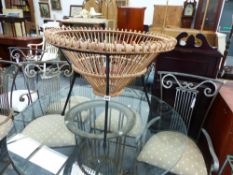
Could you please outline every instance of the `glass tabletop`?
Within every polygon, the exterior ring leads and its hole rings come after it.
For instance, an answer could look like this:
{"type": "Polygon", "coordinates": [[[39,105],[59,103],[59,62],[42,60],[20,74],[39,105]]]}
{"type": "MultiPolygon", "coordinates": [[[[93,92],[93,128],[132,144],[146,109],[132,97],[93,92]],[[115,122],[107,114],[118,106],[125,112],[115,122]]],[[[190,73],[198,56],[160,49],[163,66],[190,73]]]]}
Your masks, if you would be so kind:
{"type": "MultiPolygon", "coordinates": [[[[122,161],[122,173],[148,175],[165,174],[175,166],[182,156],[185,150],[185,140],[182,136],[177,142],[175,149],[171,147],[169,138],[175,136],[173,134],[186,135],[187,131],[184,123],[180,116],[174,111],[172,107],[155,96],[149,95],[150,103],[147,102],[144,92],[130,88],[125,88],[123,93],[119,96],[111,97],[110,102],[116,102],[128,108],[134,112],[135,116],[135,126],[125,136],[125,146],[122,161]],[[150,159],[146,159],[148,152],[161,152],[162,148],[171,149],[176,150],[175,154],[163,156],[164,152],[156,154],[150,159]],[[152,139],[156,144],[154,148],[151,148],[148,142],[152,139]],[[159,160],[154,161],[155,157],[159,160]]],[[[68,174],[64,171],[69,163],[72,162],[72,169],[70,174],[77,174],[80,170],[77,165],[77,159],[70,159],[78,156],[77,151],[84,142],[79,142],[79,138],[76,133],[76,138],[78,143],[77,146],[56,147],[48,147],[36,141],[32,138],[25,137],[22,132],[25,127],[23,121],[28,121],[25,123],[29,123],[34,120],[34,119],[44,115],[46,110],[50,104],[48,96],[33,103],[23,112],[15,116],[14,122],[15,126],[7,140],[7,146],[10,157],[16,170],[22,174],[35,175],[68,174]],[[49,167],[47,166],[51,163],[49,158],[42,154],[36,157],[38,150],[45,153],[50,151],[49,156],[52,151],[51,157],[61,160],[59,168],[49,167]],[[49,164],[45,165],[38,159],[43,159],[45,156],[49,164]],[[30,153],[24,153],[23,149],[32,150],[30,153]],[[21,142],[19,147],[14,143],[21,142]]],[[[75,100],[84,97],[89,100],[103,100],[103,97],[97,96],[94,95],[90,86],[74,86],[72,93],[71,101],[68,105],[68,111],[76,108],[83,103],[77,104],[72,104],[72,100],[76,103],[75,100]]],[[[68,93],[69,88],[62,88],[59,99],[64,102],[68,93]]],[[[68,118],[64,121],[69,129],[69,123],[73,121],[68,118]]],[[[94,170],[92,170],[90,174],[93,174],[94,170]]]]}

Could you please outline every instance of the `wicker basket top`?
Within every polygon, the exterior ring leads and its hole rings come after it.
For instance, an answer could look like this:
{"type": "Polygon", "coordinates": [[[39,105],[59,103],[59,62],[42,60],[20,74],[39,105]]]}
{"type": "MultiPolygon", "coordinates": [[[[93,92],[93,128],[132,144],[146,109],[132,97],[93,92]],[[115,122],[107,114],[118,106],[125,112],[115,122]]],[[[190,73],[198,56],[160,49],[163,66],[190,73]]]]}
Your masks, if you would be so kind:
{"type": "Polygon", "coordinates": [[[121,54],[144,54],[153,53],[166,52],[171,50],[175,48],[176,43],[176,39],[172,37],[165,35],[157,33],[149,33],[123,30],[119,30],[88,28],[50,28],[45,31],[45,37],[47,41],[51,44],[61,48],[75,51],[84,52],[108,54],[114,55],[121,54]]]}

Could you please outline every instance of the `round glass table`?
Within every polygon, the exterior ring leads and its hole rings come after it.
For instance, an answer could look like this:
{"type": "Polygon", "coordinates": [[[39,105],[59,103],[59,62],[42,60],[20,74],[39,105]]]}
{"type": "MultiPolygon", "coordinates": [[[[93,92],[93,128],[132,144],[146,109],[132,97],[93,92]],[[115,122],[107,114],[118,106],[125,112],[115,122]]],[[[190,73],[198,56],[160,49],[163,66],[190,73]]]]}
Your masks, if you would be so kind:
{"type": "MultiPolygon", "coordinates": [[[[121,159],[121,174],[144,174],[148,175],[165,174],[171,170],[175,166],[182,156],[186,147],[185,140],[179,139],[176,143],[175,154],[171,155],[165,152],[172,149],[170,139],[174,134],[185,135],[187,134],[186,126],[179,114],[176,113],[172,107],[155,96],[149,95],[149,104],[144,92],[131,88],[125,88],[123,93],[119,96],[111,97],[110,102],[116,102],[130,109],[134,114],[135,120],[134,125],[130,131],[124,135],[124,150],[121,159]],[[150,147],[151,137],[156,145],[150,147]],[[151,154],[156,152],[158,154],[151,154]],[[149,156],[147,156],[149,151],[149,156]]],[[[7,139],[7,146],[9,155],[14,167],[20,174],[33,175],[69,174],[73,175],[80,174],[84,174],[78,165],[78,156],[80,153],[80,145],[83,145],[82,139],[75,132],[76,125],[71,125],[74,121],[72,117],[65,116],[64,125],[74,133],[77,145],[72,145],[57,147],[50,147],[43,144],[33,138],[26,136],[22,132],[27,124],[48,113],[47,109],[50,104],[49,97],[45,97],[40,99],[33,103],[24,111],[16,116],[14,122],[15,126],[7,139]]],[[[83,103],[76,104],[77,101],[73,100],[85,97],[86,101],[99,100],[103,100],[103,97],[95,96],[92,91],[91,87],[86,86],[74,86],[72,93],[71,101],[68,105],[67,111],[74,110],[79,107],[83,103]]],[[[64,103],[69,90],[68,86],[60,91],[60,100],[64,103]]],[[[103,114],[100,112],[96,118],[101,126],[103,126],[103,114]]],[[[83,165],[89,174],[96,174],[95,170],[87,166],[89,165],[83,165]]],[[[86,116],[90,115],[89,111],[84,111],[86,116]]],[[[108,115],[113,115],[117,112],[113,111],[108,115]]],[[[56,112],[61,113],[62,109],[56,112]]],[[[114,123],[116,121],[110,121],[114,123]]]]}

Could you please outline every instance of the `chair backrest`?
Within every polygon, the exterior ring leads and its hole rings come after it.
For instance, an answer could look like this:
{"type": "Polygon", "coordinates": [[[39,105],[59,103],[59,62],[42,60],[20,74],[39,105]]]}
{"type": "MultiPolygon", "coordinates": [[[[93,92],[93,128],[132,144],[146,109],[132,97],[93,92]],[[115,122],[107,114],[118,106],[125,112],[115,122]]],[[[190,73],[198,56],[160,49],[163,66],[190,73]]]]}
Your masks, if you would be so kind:
{"type": "Polygon", "coordinates": [[[182,117],[187,127],[190,136],[194,138],[194,139],[198,139],[200,133],[200,129],[201,129],[208,113],[213,102],[217,94],[223,83],[222,81],[205,77],[197,76],[188,74],[173,72],[162,71],[158,71],[160,78],[160,92],[161,98],[174,107],[174,108],[182,117]]]}
{"type": "Polygon", "coordinates": [[[41,60],[43,55],[44,55],[44,51],[41,49],[37,49],[25,47],[10,47],[8,48],[9,50],[10,56],[10,60],[18,63],[20,62],[29,61],[34,61],[41,60]]]}
{"type": "MultiPolygon", "coordinates": [[[[42,58],[44,62],[45,61],[51,60],[57,58],[59,49],[56,47],[46,42],[45,38],[44,37],[43,35],[43,43],[42,48],[45,52],[44,58],[45,57],[49,57],[46,60],[42,58]]],[[[54,21],[52,22],[48,22],[43,24],[42,29],[43,27],[43,34],[47,28],[59,27],[59,22],[54,21]]]]}
{"type": "MultiPolygon", "coordinates": [[[[73,74],[71,66],[66,62],[64,61],[60,61],[46,62],[38,61],[36,62],[27,62],[21,63],[24,77],[25,77],[28,89],[28,94],[27,92],[28,97],[31,102],[33,101],[33,94],[37,94],[38,99],[39,98],[47,98],[48,102],[48,104],[57,104],[55,105],[51,105],[47,106],[47,111],[43,111],[46,112],[49,110],[52,113],[60,113],[62,108],[61,104],[56,102],[58,102],[60,98],[59,96],[59,92],[61,88],[61,79],[63,78],[62,73],[65,77],[69,77],[73,74]]],[[[69,80],[67,80],[68,82],[69,84],[69,80]]]]}
{"type": "MultiPolygon", "coordinates": [[[[56,47],[46,42],[44,35],[43,37],[43,41],[41,43],[33,44],[29,44],[26,46],[30,49],[35,51],[38,50],[42,49],[44,53],[39,60],[38,58],[37,61],[48,61],[56,59],[58,57],[58,53],[59,49],[56,47]]],[[[48,22],[43,24],[42,28],[43,32],[43,36],[46,29],[47,28],[59,27],[59,22],[53,21],[52,22],[48,22]]]]}
{"type": "Polygon", "coordinates": [[[1,66],[0,71],[0,115],[8,116],[10,113],[10,107],[9,102],[8,93],[9,81],[8,83],[9,78],[9,74],[7,72],[6,68],[2,68],[1,66]]]}
{"type": "Polygon", "coordinates": [[[9,92],[11,88],[13,85],[14,81],[11,80],[14,79],[15,75],[16,70],[17,72],[18,66],[16,63],[8,61],[2,60],[0,58],[0,140],[2,140],[8,135],[11,130],[13,126],[13,110],[12,110],[10,102],[11,102],[11,95],[9,92]]]}

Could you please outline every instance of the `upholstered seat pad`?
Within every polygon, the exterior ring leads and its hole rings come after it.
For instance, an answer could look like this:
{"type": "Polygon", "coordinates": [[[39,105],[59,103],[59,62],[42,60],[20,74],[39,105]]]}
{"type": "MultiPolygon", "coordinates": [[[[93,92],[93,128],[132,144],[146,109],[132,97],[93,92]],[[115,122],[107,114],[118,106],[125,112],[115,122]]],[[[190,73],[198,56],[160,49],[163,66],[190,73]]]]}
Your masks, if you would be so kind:
{"type": "Polygon", "coordinates": [[[56,53],[45,52],[41,60],[42,61],[48,61],[52,60],[57,59],[58,54],[56,53]]]}
{"type": "Polygon", "coordinates": [[[36,140],[41,143],[50,147],[55,147],[68,146],[75,145],[76,143],[74,134],[70,131],[69,131],[65,125],[64,120],[64,116],[57,114],[49,114],[51,115],[46,115],[38,118],[34,120],[26,126],[22,133],[36,140]]]}
{"type": "MultiPolygon", "coordinates": [[[[141,118],[139,114],[137,113],[135,113],[135,123],[133,127],[129,132],[127,135],[134,137],[135,137],[139,136],[142,131],[144,127],[142,123],[143,123],[141,118]]],[[[109,111],[110,119],[110,129],[113,133],[114,132],[118,131],[119,121],[120,114],[118,110],[112,109],[110,113],[109,111]]],[[[103,129],[104,127],[105,112],[102,112],[98,117],[97,115],[96,124],[96,128],[103,129]]],[[[124,126],[127,121],[125,120],[127,119],[123,120],[123,124],[124,126]]]]}
{"type": "Polygon", "coordinates": [[[13,123],[11,119],[8,119],[8,116],[2,115],[0,115],[0,140],[1,140],[5,137],[6,137],[9,132],[11,129],[13,125],[13,123]]]}
{"type": "Polygon", "coordinates": [[[146,143],[143,148],[138,157],[138,161],[145,162],[152,165],[165,169],[169,170],[174,173],[180,175],[207,175],[207,171],[203,156],[194,141],[189,138],[183,134],[178,132],[168,131],[164,131],[156,134],[151,137],[146,143]]]}
{"type": "Polygon", "coordinates": [[[41,58],[41,55],[38,55],[30,57],[30,60],[39,61],[49,61],[54,60],[58,58],[58,54],[56,53],[45,52],[41,58]]]}
{"type": "MultiPolygon", "coordinates": [[[[12,109],[17,112],[20,112],[24,111],[29,104],[29,100],[27,96],[23,94],[28,94],[28,90],[15,90],[12,92],[12,109]],[[20,97],[23,95],[24,95],[23,97],[24,101],[20,101],[20,97]]],[[[36,92],[32,93],[31,93],[32,101],[33,102],[37,100],[38,98],[38,96],[36,92]]],[[[11,94],[9,91],[8,93],[9,98],[10,100],[10,94],[11,94]]],[[[29,91],[31,92],[33,91],[29,91]]]]}
{"type": "MultiPolygon", "coordinates": [[[[68,105],[67,103],[66,112],[76,105],[77,105],[83,102],[88,101],[91,99],[83,96],[71,96],[68,105]]],[[[58,102],[51,104],[48,106],[48,110],[47,113],[54,113],[53,108],[54,110],[55,106],[61,106],[62,108],[61,107],[60,112],[62,111],[66,100],[66,98],[64,99],[62,99],[58,102]]],[[[89,112],[84,111],[82,114],[83,115],[81,116],[86,118],[89,113],[89,112]]]]}

